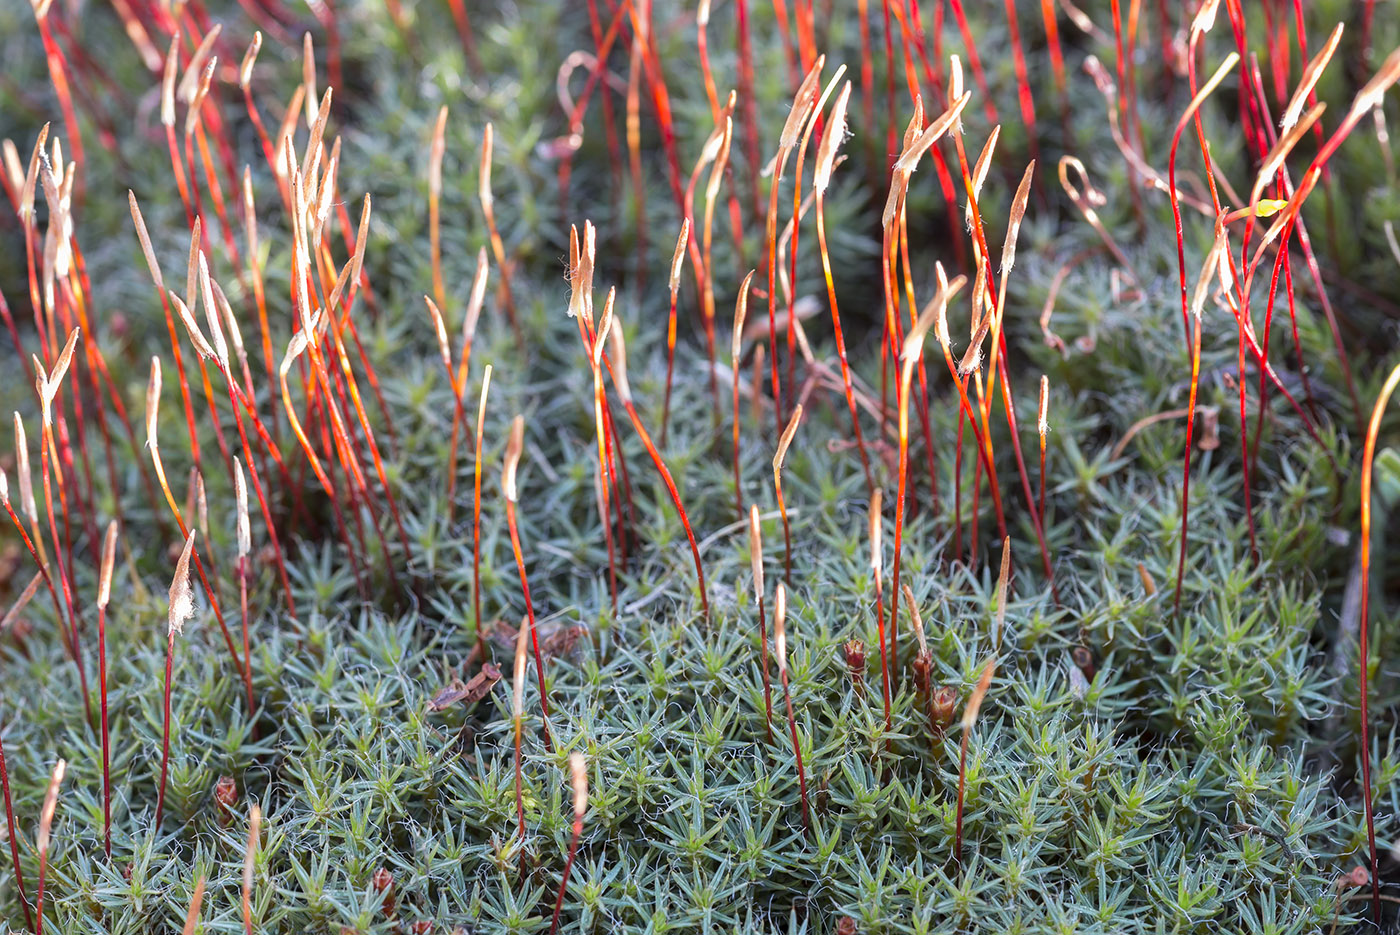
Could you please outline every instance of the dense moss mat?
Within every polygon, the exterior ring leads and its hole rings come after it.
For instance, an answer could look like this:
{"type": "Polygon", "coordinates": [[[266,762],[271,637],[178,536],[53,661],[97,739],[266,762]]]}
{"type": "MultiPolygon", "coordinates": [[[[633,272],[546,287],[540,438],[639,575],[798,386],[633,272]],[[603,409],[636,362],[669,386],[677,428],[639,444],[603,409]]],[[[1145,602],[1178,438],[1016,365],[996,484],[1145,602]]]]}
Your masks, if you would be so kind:
{"type": "MultiPolygon", "coordinates": [[[[323,497],[306,474],[310,520],[293,518],[294,491],[277,487],[299,620],[289,619],[271,566],[260,567],[252,597],[254,716],[205,599],[176,646],[169,790],[162,824],[153,826],[160,762],[166,597],[177,532],[145,495],[136,454],[116,443],[118,490],[98,470],[98,514],[124,523],[108,633],[115,798],[112,859],[102,855],[101,748],[44,592],[23,611],[3,645],[3,736],[28,891],[37,879],[36,823],[52,764],[66,758],[44,899],[50,931],[132,933],[178,929],[198,877],[208,880],[198,932],[238,931],[249,803],[265,814],[252,891],[256,932],[393,932],[429,920],[434,931],[547,932],[570,837],[568,752],[587,755],[590,804],[559,924],[563,932],[850,932],[1045,932],[1316,932],[1366,912],[1336,881],[1366,861],[1358,766],[1356,557],[1360,436],[1338,356],[1299,262],[1297,314],[1319,437],[1272,391],[1249,487],[1258,552],[1252,557],[1241,468],[1236,326],[1223,306],[1206,306],[1200,405],[1218,422],[1218,447],[1196,455],[1182,612],[1173,613],[1184,433],[1180,416],[1133,431],[1143,418],[1185,407],[1191,360],[1182,339],[1171,209],[1158,191],[1135,198],[1093,82],[1072,73],[1067,123],[1059,120],[1037,13],[1022,3],[1043,156],[1007,294],[1008,357],[1031,482],[1036,483],[1035,383],[1050,376],[1046,537],[1060,600],[1045,581],[1004,421],[993,431],[1016,568],[1002,632],[995,629],[996,526],[984,487],[975,562],[954,561],[955,511],[957,396],[940,371],[931,388],[937,504],[918,428],[901,568],[928,628],[933,680],[965,699],[992,651],[1000,662],[967,751],[964,862],[953,860],[960,727],[935,738],[907,662],[915,639],[903,611],[891,729],[885,729],[867,531],[867,492],[840,392],[816,388],[784,469],[793,550],[787,626],[792,702],[810,789],[811,829],[805,833],[791,742],[780,703],[768,741],[747,531],[735,509],[727,401],[712,415],[702,327],[687,283],[666,456],[700,541],[714,617],[706,622],[682,528],[638,439],[622,424],[634,519],[614,614],[595,496],[592,379],[566,305],[568,224],[599,224],[599,289],[617,285],[641,418],[658,434],[665,385],[666,269],[679,225],[655,118],[643,110],[646,240],[640,276],[633,191],[613,183],[600,110],[590,110],[565,209],[549,144],[568,128],[554,89],[559,62],[593,46],[586,6],[532,1],[471,10],[483,69],[468,71],[446,4],[404,4],[405,31],[375,2],[337,6],[344,76],[328,131],[342,138],[341,190],[351,215],[366,191],[375,201],[366,264],[375,299],[354,312],[394,427],[371,406],[406,529],[407,550],[384,522],[396,591],[371,531],[362,594],[323,497]],[[544,745],[533,673],[526,685],[523,786],[527,835],[517,836],[507,637],[490,643],[507,678],[479,705],[429,712],[427,701],[453,677],[473,675],[471,456],[463,448],[453,521],[444,502],[453,398],[420,297],[432,288],[426,213],[428,144],[440,105],[449,106],[442,230],[448,326],[456,332],[486,232],[476,198],[482,128],[495,124],[495,194],[525,346],[517,343],[493,288],[464,395],[471,410],[486,362],[495,368],[485,428],[482,598],[486,618],[512,630],[525,611],[504,519],[500,466],[511,417],[528,415],[518,517],[541,633],[583,632],[546,665],[553,747],[544,745]],[[1126,253],[1137,283],[1118,269],[1056,183],[1055,161],[1077,154],[1106,198],[1097,215],[1126,253]],[[1051,290],[1063,353],[1045,344],[1038,319],[1051,290]],[[844,644],[866,643],[861,685],[850,677],[844,644]],[[228,805],[213,795],[222,776],[234,780],[228,805]]],[[[131,412],[139,414],[149,354],[168,357],[161,452],[179,491],[191,460],[160,315],[122,193],[138,196],[169,279],[182,281],[188,233],[157,118],[157,87],[105,4],[68,21],[114,80],[99,102],[120,132],[109,144],[86,113],[87,190],[74,218],[93,284],[95,330],[131,412]]],[[[1395,354],[1393,304],[1400,278],[1380,225],[1400,208],[1393,169],[1372,125],[1346,142],[1308,213],[1366,410],[1395,354]]],[[[884,126],[862,125],[856,85],[852,131],[826,210],[854,369],[869,386],[880,386],[879,214],[885,194],[884,126]]],[[[1400,494],[1395,418],[1383,422],[1375,507],[1371,677],[1378,837],[1389,882],[1400,807],[1395,553],[1384,520],[1400,494]]],[[[994,253],[1028,152],[1000,5],[967,5],[1004,125],[981,203],[994,253]]],[[[0,8],[0,129],[26,154],[42,121],[62,127],[30,11],[0,8]]],[[[711,130],[689,5],[658,4],[653,18],[685,172],[711,130]]],[[[215,85],[255,180],[275,338],[290,338],[288,223],[234,85],[215,85]]],[[[760,505],[769,585],[782,577],[783,550],[772,485],[774,413],[742,403],[742,500],[760,505]]],[[[912,270],[928,296],[935,262],[955,259],[935,173],[925,164],[910,192],[912,270]]],[[[771,7],[753,3],[758,106],[768,155],[792,97],[771,7]]],[[[1148,162],[1164,168],[1173,125],[1190,95],[1145,59],[1139,101],[1148,162]]],[[[233,608],[234,498],[203,416],[212,557],[233,608]]],[[[723,350],[736,287],[761,250],[762,223],[746,216],[743,266],[721,217],[713,258],[723,350]]],[[[267,39],[253,84],[270,125],[301,78],[300,48],[267,39]]],[[[1202,112],[1220,170],[1245,192],[1252,177],[1228,92],[1202,112]]],[[[811,221],[801,231],[797,292],[820,301],[806,326],[820,360],[836,362],[811,221]]],[[[21,323],[29,320],[22,240],[8,216],[0,225],[0,285],[21,323]]],[[[860,81],[860,35],[853,3],[820,20],[822,46],[860,81]]],[[[711,56],[722,91],[735,80],[734,7],[721,3],[711,19],[711,56]]],[[[97,558],[83,535],[74,550],[91,674],[97,558]]],[[[1273,317],[1274,364],[1292,393],[1303,392],[1285,302],[1273,317]]],[[[1358,83],[1339,59],[1318,88],[1339,115],[1358,83]]],[[[17,931],[25,918],[8,860],[0,871],[0,918],[17,931]]],[[[1186,247],[1192,279],[1211,239],[1209,220],[1187,212],[1186,247]]],[[[875,465],[886,496],[886,568],[892,558],[893,450],[884,444],[875,465]]],[[[239,314],[248,306],[238,271],[219,247],[210,258],[239,314]]],[[[214,11],[236,49],[252,34],[246,13],[231,3],[214,11]]],[[[1072,63],[1113,49],[1061,21],[1072,63]]],[[[1309,34],[1321,37],[1352,5],[1320,2],[1309,9],[1309,34]]],[[[38,403],[20,379],[3,392],[36,433],[38,403]]],[[[872,3],[878,106],[883,109],[883,18],[872,3]]],[[[11,602],[34,570],[7,544],[11,602]]],[[[978,150],[990,131],[975,94],[964,132],[978,150]]],[[[1202,47],[1203,71],[1233,47],[1223,24],[1202,47]]],[[[1376,16],[1374,48],[1400,42],[1400,21],[1376,16]]],[[[1251,437],[1258,405],[1258,371],[1246,370],[1251,437]]],[[[325,32],[309,23],[325,86],[325,32]]],[[[957,346],[968,317],[966,301],[952,315],[957,346]]],[[[610,60],[625,88],[626,50],[610,60]]],[[[261,408],[282,418],[269,384],[261,408]]]]}

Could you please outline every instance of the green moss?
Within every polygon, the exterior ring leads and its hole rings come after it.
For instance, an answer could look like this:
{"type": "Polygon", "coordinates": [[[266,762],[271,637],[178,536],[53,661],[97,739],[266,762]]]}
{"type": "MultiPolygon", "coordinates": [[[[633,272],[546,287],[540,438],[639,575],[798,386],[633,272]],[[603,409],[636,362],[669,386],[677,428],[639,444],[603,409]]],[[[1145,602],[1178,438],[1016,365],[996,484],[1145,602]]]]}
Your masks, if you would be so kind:
{"type": "MultiPolygon", "coordinates": [[[[1360,442],[1339,359],[1300,262],[1292,270],[1320,442],[1272,390],[1251,491],[1258,560],[1252,561],[1241,471],[1236,326],[1222,307],[1207,306],[1200,404],[1218,411],[1220,447],[1195,455],[1183,612],[1172,613],[1181,513],[1182,419],[1166,418],[1114,448],[1145,417],[1185,406],[1190,361],[1182,340],[1170,206],[1149,190],[1137,215],[1126,165],[1107,133],[1105,101],[1083,74],[1072,75],[1069,126],[1060,127],[1036,11],[1022,10],[1041,118],[1042,163],[1007,294],[1008,360],[1032,485],[1037,481],[1033,386],[1050,376],[1046,538],[1060,601],[1044,579],[1004,420],[992,428],[1016,567],[997,673],[966,753],[965,861],[953,861],[960,727],[936,740],[907,665],[914,637],[903,612],[891,725],[885,728],[866,528],[867,494],[840,391],[816,385],[783,473],[794,544],[787,625],[792,701],[812,802],[807,834],[780,691],[768,743],[746,525],[735,511],[726,383],[713,420],[703,332],[687,278],[666,455],[700,543],[715,618],[706,623],[683,530],[648,458],[615,405],[632,491],[629,553],[612,610],[606,545],[595,505],[592,379],[565,302],[568,224],[599,224],[599,288],[617,285],[641,419],[658,436],[665,379],[666,270],[679,224],[657,126],[644,108],[645,282],[639,281],[633,190],[613,187],[600,110],[590,109],[565,210],[546,143],[568,129],[554,89],[558,62],[592,44],[586,9],[534,2],[473,11],[483,76],[466,71],[447,5],[405,4],[406,33],[375,3],[337,7],[347,88],[338,89],[331,130],[343,139],[340,193],[350,213],[366,191],[375,199],[366,265],[375,298],[354,311],[395,429],[368,398],[409,549],[379,517],[399,592],[368,526],[363,594],[320,488],[274,488],[299,620],[289,619],[271,566],[259,566],[252,591],[254,716],[205,598],[175,650],[172,753],[164,823],[155,828],[172,522],[145,494],[135,452],[116,435],[117,490],[94,446],[99,520],[122,516],[122,543],[108,630],[114,791],[112,860],[102,854],[101,750],[44,591],[19,616],[28,636],[3,642],[3,735],[28,890],[38,878],[37,817],[53,761],[67,759],[44,905],[49,930],[130,933],[178,929],[198,877],[208,881],[199,931],[238,932],[248,804],[265,814],[252,891],[257,932],[389,932],[429,919],[438,931],[547,932],[571,831],[566,754],[587,755],[590,804],[562,908],[564,932],[831,932],[848,916],[861,932],[1310,932],[1363,915],[1363,902],[1338,903],[1337,878],[1367,860],[1357,768],[1355,563],[1360,442]],[[489,297],[464,397],[470,418],[486,362],[495,368],[485,430],[481,583],[484,617],[514,627],[525,611],[498,490],[509,419],[528,416],[518,521],[541,630],[584,627],[575,649],[546,663],[554,746],[542,742],[537,684],[525,680],[524,839],[517,837],[509,677],[473,708],[430,712],[426,702],[455,676],[475,675],[469,447],[459,456],[455,516],[447,520],[447,461],[454,402],[421,301],[428,290],[427,146],[439,106],[449,106],[442,230],[448,328],[455,336],[486,232],[476,197],[481,130],[495,126],[494,190],[526,347],[517,346],[497,295],[489,297]],[[1078,154],[1107,198],[1098,213],[1133,265],[1128,281],[1055,183],[1059,154],[1078,154]],[[1062,355],[1041,340],[1040,313],[1064,264],[1050,326],[1069,347],[1062,355]],[[864,690],[852,683],[843,645],[865,642],[864,690]],[[370,880],[380,867],[393,874],[393,910],[370,880]],[[236,782],[231,809],[212,798],[219,776],[236,782]]],[[[116,81],[104,104],[124,132],[108,147],[87,115],[88,189],[75,221],[94,285],[95,330],[129,409],[139,414],[148,355],[170,351],[121,191],[135,190],[170,282],[182,284],[188,231],[149,106],[156,86],[105,6],[72,25],[116,81]]],[[[975,563],[952,562],[958,403],[940,364],[930,371],[937,505],[917,427],[901,568],[927,624],[933,681],[966,699],[993,647],[996,526],[984,487],[975,563]]],[[[850,139],[826,209],[853,368],[878,395],[882,304],[877,260],[885,138],[860,118],[858,21],[845,7],[819,22],[822,47],[856,77],[850,139]]],[[[1306,215],[1327,271],[1385,297],[1400,285],[1380,228],[1397,189],[1373,132],[1356,132],[1306,215]]],[[[1386,419],[1377,471],[1371,674],[1378,840],[1388,853],[1399,813],[1394,550],[1385,549],[1400,432],[1386,419]]],[[[970,10],[1005,126],[981,204],[994,254],[1028,153],[1000,9],[970,10]]],[[[0,128],[23,152],[56,108],[31,15],[0,9],[8,84],[0,87],[0,128]]],[[[688,5],[658,4],[654,17],[685,173],[711,129],[688,5]]],[[[288,223],[234,88],[217,88],[255,182],[275,341],[290,337],[288,223]]],[[[1374,400],[1395,342],[1385,307],[1341,286],[1333,290],[1363,406],[1374,400]]],[[[772,493],[773,412],[754,424],[742,401],[741,498],[761,509],[769,587],[782,575],[782,535],[772,493]]],[[[912,266],[922,296],[954,254],[935,172],[925,165],[910,194],[912,266]]],[[[234,497],[205,414],[200,435],[223,606],[236,626],[234,497]]],[[[736,138],[734,179],[746,211],[741,265],[724,216],[715,220],[714,263],[722,354],[736,287],[763,247],[736,138]]],[[[764,148],[785,118],[791,90],[770,9],[752,3],[764,148]]],[[[1148,161],[1162,167],[1186,84],[1159,94],[1157,64],[1142,63],[1141,103],[1148,161]]],[[[300,75],[299,50],[268,39],[254,84],[271,126],[300,75]]],[[[803,227],[796,290],[821,302],[806,327],[818,358],[835,363],[814,230],[803,227]]],[[[1230,99],[1204,111],[1215,158],[1240,190],[1251,172],[1230,99]]],[[[168,358],[160,446],[178,497],[192,459],[168,358]]],[[[97,557],[75,523],[75,567],[92,678],[97,557]]],[[[0,283],[19,322],[29,321],[22,244],[10,224],[0,254],[0,283]]],[[[721,4],[711,23],[711,58],[722,92],[736,79],[732,7],[721,4]]],[[[1274,314],[1271,357],[1289,391],[1304,399],[1285,302],[1274,314]]],[[[216,238],[210,264],[240,315],[250,314],[245,286],[216,238]]],[[[25,922],[12,874],[0,869],[0,918],[17,931],[25,922]]],[[[873,458],[886,498],[886,567],[891,558],[894,451],[873,458]]],[[[1319,91],[1339,114],[1355,89],[1336,62],[1319,91]]],[[[1210,223],[1187,212],[1188,273],[1209,247],[1210,223]]],[[[37,436],[37,403],[21,379],[4,391],[37,436]]],[[[1074,60],[1113,51],[1061,22],[1074,60]]],[[[977,96],[965,117],[968,146],[979,150],[989,131],[977,96]]],[[[878,113],[883,113],[883,21],[872,3],[878,113]]],[[[232,4],[217,13],[239,50],[252,27],[232,4]]],[[[1309,15],[1314,44],[1347,5],[1328,2],[1309,15]]],[[[1200,57],[1215,64],[1233,45],[1221,24],[1200,57]]],[[[1396,22],[1376,19],[1375,49],[1396,44],[1396,22]]],[[[1250,440],[1258,410],[1258,372],[1247,372],[1250,440]]],[[[302,464],[283,418],[277,432],[297,478],[302,464]]],[[[257,379],[262,355],[250,317],[243,325],[257,379]]],[[[263,418],[281,411],[272,385],[259,388],[263,418]]],[[[26,555],[10,577],[13,596],[33,574],[26,555]]],[[[491,652],[508,675],[512,645],[495,638],[491,652]]],[[[1181,171],[1198,173],[1199,154],[1187,139],[1181,171]]],[[[953,311],[954,344],[962,348],[966,307],[953,311]]],[[[609,62],[626,81],[626,49],[609,62]]]]}

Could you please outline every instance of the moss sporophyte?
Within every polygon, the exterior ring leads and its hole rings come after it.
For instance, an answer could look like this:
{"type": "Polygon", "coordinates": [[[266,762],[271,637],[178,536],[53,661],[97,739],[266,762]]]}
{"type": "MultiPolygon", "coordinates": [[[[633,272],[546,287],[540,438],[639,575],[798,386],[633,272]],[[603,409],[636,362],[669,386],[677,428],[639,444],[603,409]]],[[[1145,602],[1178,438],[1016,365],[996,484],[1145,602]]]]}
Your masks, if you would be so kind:
{"type": "Polygon", "coordinates": [[[916,0],[430,4],[34,0],[1,8],[0,311],[14,439],[0,472],[10,539],[0,549],[0,783],[5,809],[0,925],[32,932],[594,933],[1334,932],[1395,923],[1400,802],[1395,539],[1400,433],[1395,417],[1399,185],[1392,135],[1400,21],[1363,2],[969,3],[916,0]]]}

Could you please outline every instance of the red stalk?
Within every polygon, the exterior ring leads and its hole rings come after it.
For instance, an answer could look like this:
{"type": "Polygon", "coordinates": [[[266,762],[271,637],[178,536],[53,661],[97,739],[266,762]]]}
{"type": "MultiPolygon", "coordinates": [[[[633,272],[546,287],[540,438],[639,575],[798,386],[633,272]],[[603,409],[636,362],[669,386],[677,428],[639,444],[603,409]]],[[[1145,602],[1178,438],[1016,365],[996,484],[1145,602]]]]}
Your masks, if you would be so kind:
{"type": "Polygon", "coordinates": [[[18,832],[14,815],[7,767],[5,759],[2,736],[0,739],[0,787],[3,791],[9,844],[17,888],[25,914],[27,926],[33,927],[34,922],[32,909],[25,890],[18,848],[18,832]]]}
{"type": "Polygon", "coordinates": [[[547,749],[552,751],[553,747],[549,729],[549,709],[542,657],[539,649],[538,632],[520,541],[516,519],[516,506],[517,498],[516,475],[519,459],[523,450],[524,416],[517,415],[512,422],[510,434],[505,454],[503,476],[507,521],[516,565],[526,606],[529,632],[536,666],[541,699],[543,739],[547,749]]]}
{"type": "Polygon", "coordinates": [[[1373,464],[1381,420],[1391,395],[1400,383],[1400,366],[1396,366],[1389,374],[1374,405],[1368,427],[1362,465],[1360,499],[1360,540],[1361,596],[1358,637],[1360,657],[1359,674],[1360,738],[1363,788],[1372,893],[1373,915],[1377,925],[1380,920],[1380,900],[1377,850],[1375,840],[1369,734],[1369,614],[1371,547],[1371,492],[1373,464]]]}
{"type": "Polygon", "coordinates": [[[575,752],[570,754],[569,761],[573,791],[573,821],[570,845],[558,892],[551,925],[551,935],[555,935],[558,929],[559,920],[570,872],[575,859],[587,806],[588,793],[586,768],[583,754],[575,752]]]}
{"type": "MultiPolygon", "coordinates": [[[[595,334],[596,353],[601,355],[601,361],[607,367],[635,430],[666,487],[673,505],[676,509],[686,534],[696,569],[702,607],[707,623],[713,622],[703,567],[697,543],[674,480],[641,420],[633,403],[630,385],[627,378],[625,346],[620,322],[612,320],[610,335],[595,334]],[[605,336],[611,340],[614,348],[610,356],[600,345],[605,336]]],[[[615,297],[615,290],[610,290],[599,328],[607,327],[607,322],[613,318],[611,310],[615,297]]]]}

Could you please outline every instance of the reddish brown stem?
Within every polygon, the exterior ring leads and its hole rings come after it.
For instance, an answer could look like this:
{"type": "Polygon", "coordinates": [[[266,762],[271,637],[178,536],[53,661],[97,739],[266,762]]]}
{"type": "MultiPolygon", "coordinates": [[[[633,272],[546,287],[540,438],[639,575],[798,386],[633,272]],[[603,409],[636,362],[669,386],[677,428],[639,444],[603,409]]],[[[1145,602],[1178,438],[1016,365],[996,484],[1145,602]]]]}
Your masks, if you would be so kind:
{"type": "Polygon", "coordinates": [[[536,668],[541,699],[543,738],[547,749],[552,751],[553,747],[549,727],[549,705],[543,667],[543,661],[539,646],[537,625],[521,548],[516,518],[515,503],[509,496],[506,500],[507,522],[511,539],[514,557],[520,579],[527,612],[529,631],[536,668]]]}
{"type": "Polygon", "coordinates": [[[6,815],[8,838],[17,888],[24,911],[27,925],[33,928],[34,922],[31,906],[26,894],[18,848],[19,835],[14,815],[8,774],[3,745],[3,737],[0,735],[0,788],[3,792],[6,815]]]}

